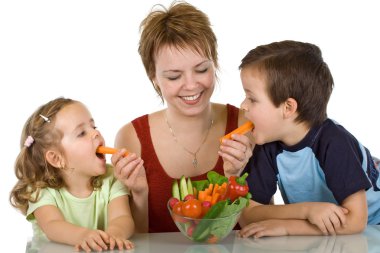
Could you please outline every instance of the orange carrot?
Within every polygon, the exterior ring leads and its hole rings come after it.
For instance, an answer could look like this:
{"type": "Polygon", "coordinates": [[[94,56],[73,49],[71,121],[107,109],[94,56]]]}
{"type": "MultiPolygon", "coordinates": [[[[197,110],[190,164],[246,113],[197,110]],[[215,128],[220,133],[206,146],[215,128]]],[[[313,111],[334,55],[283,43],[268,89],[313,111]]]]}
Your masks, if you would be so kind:
{"type": "Polygon", "coordinates": [[[254,124],[252,122],[248,121],[236,129],[219,139],[221,143],[223,139],[231,139],[231,136],[234,134],[244,134],[248,132],[249,131],[254,128],[254,124]]]}
{"type": "MultiPolygon", "coordinates": [[[[119,151],[117,150],[119,149],[117,149],[103,146],[99,146],[96,151],[97,153],[106,154],[113,154],[119,151]]],[[[124,154],[124,156],[128,156],[126,155],[130,154],[126,151],[124,154]]]]}
{"type": "Polygon", "coordinates": [[[198,191],[198,200],[202,201],[202,203],[205,199],[207,195],[206,191],[198,191]]]}
{"type": "Polygon", "coordinates": [[[211,205],[213,205],[217,203],[219,199],[220,195],[217,191],[216,193],[214,193],[211,197],[211,205]]]}

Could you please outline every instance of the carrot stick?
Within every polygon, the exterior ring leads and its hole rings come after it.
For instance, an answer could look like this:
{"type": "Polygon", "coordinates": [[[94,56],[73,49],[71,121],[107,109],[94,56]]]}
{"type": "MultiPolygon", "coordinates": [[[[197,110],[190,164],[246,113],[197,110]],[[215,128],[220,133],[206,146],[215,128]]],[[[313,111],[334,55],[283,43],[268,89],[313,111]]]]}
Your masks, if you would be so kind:
{"type": "MultiPolygon", "coordinates": [[[[99,146],[96,151],[97,153],[106,154],[113,154],[119,151],[117,150],[119,149],[111,148],[112,147],[99,146]]],[[[126,151],[124,154],[124,156],[127,156],[129,153],[126,151]]]]}
{"type": "Polygon", "coordinates": [[[244,134],[248,132],[249,131],[254,128],[254,124],[252,122],[248,121],[236,129],[219,139],[221,143],[223,139],[231,139],[231,136],[234,134],[244,134]]]}

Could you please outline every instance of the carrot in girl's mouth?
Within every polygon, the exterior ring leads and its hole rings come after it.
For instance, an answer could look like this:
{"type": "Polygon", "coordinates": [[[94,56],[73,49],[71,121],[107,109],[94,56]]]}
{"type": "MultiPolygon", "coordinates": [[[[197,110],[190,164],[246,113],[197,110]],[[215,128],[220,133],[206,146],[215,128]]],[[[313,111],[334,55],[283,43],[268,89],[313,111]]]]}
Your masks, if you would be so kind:
{"type": "MultiPolygon", "coordinates": [[[[119,151],[117,150],[119,149],[111,148],[112,147],[99,146],[96,151],[97,153],[106,154],[113,154],[119,151]]],[[[124,154],[124,156],[126,156],[130,153],[126,151],[124,154]]]]}
{"type": "Polygon", "coordinates": [[[223,139],[231,139],[231,136],[234,134],[244,134],[248,132],[252,129],[254,128],[254,124],[252,122],[248,121],[236,129],[224,136],[220,138],[220,142],[222,142],[223,139]]]}

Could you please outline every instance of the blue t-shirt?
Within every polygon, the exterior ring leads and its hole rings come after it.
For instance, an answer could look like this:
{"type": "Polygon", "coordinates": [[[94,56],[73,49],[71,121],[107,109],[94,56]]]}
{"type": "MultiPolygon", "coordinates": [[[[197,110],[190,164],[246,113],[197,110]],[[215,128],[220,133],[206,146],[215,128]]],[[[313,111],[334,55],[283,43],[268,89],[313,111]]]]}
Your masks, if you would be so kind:
{"type": "Polygon", "coordinates": [[[256,145],[251,158],[245,169],[249,174],[247,180],[253,200],[262,204],[268,204],[278,187],[286,204],[304,202],[328,202],[340,205],[347,197],[361,190],[366,190],[368,206],[368,224],[380,224],[380,182],[379,173],[368,150],[358,142],[354,136],[341,126],[327,118],[322,125],[311,129],[302,141],[291,147],[285,145],[281,142],[274,142],[261,145],[256,145]]]}

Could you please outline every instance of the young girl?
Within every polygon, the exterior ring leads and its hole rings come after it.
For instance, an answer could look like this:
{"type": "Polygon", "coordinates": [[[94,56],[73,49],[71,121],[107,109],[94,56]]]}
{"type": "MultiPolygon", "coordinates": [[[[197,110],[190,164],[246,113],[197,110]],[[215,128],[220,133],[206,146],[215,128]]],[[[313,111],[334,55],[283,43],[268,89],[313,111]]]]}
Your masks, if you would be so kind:
{"type": "Polygon", "coordinates": [[[95,153],[98,146],[105,144],[104,138],[96,128],[94,120],[85,105],[77,101],[64,98],[57,98],[38,108],[28,119],[23,130],[21,140],[21,149],[15,164],[15,171],[18,181],[11,192],[10,199],[12,205],[20,210],[32,224],[35,236],[44,235],[50,240],[75,246],[75,250],[95,251],[119,249],[130,249],[135,247],[128,239],[134,231],[134,222],[131,215],[128,198],[129,193],[125,186],[114,178],[112,168],[106,164],[105,156],[95,153]]]}

